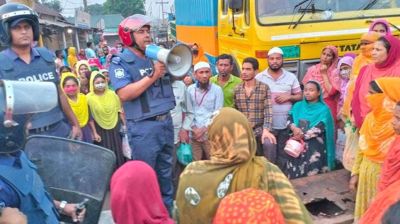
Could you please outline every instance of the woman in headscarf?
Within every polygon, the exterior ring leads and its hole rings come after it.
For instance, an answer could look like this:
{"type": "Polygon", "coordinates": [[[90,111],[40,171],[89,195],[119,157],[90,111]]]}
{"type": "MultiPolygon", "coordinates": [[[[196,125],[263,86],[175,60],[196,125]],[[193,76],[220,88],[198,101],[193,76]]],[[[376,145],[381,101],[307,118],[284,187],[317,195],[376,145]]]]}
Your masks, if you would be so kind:
{"type": "Polygon", "coordinates": [[[394,117],[392,123],[392,125],[397,135],[396,138],[388,152],[387,156],[382,167],[382,170],[378,188],[379,191],[383,191],[389,186],[400,179],[400,96],[398,102],[395,108],[394,113],[394,117]]]}
{"type": "Polygon", "coordinates": [[[158,184],[157,177],[153,169],[145,163],[141,161],[130,161],[121,166],[113,175],[111,179],[110,200],[112,216],[116,224],[140,224],[144,223],[153,224],[173,224],[174,222],[169,216],[167,209],[165,207],[161,197],[160,188],[158,184]]]}
{"type": "Polygon", "coordinates": [[[213,224],[225,224],[248,223],[255,223],[278,224],[285,224],[285,220],[283,216],[279,206],[273,196],[266,192],[253,188],[250,188],[237,192],[232,193],[226,196],[221,202],[218,207],[218,209],[214,218],[213,224]]]}
{"type": "Polygon", "coordinates": [[[390,30],[390,25],[388,21],[384,19],[375,19],[371,24],[369,28],[369,31],[372,31],[377,33],[382,36],[392,35],[391,28],[390,30]]]}
{"type": "Polygon", "coordinates": [[[103,50],[102,49],[98,49],[97,54],[100,64],[100,65],[104,67],[106,63],[106,55],[105,55],[103,50]]]}
{"type": "Polygon", "coordinates": [[[400,77],[400,62],[399,58],[400,50],[400,41],[396,37],[390,36],[385,36],[379,38],[374,45],[374,49],[372,55],[374,62],[373,64],[370,64],[362,68],[359,75],[356,80],[352,103],[351,105],[356,127],[360,128],[362,124],[365,117],[370,110],[370,108],[367,103],[366,96],[369,88],[369,84],[371,81],[381,77],[400,77]]]}
{"type": "MultiPolygon", "coordinates": [[[[395,108],[394,113],[394,117],[392,125],[396,133],[396,139],[394,140],[384,161],[378,186],[378,193],[370,205],[368,209],[360,221],[360,224],[379,224],[385,212],[389,207],[395,203],[400,200],[400,103],[398,102],[395,108]]],[[[400,97],[397,98],[400,100],[400,97]]]]}
{"type": "Polygon", "coordinates": [[[72,67],[78,62],[77,56],[76,53],[76,48],[74,47],[69,47],[68,50],[68,65],[72,67]]]}
{"type": "Polygon", "coordinates": [[[79,61],[82,60],[87,60],[85,53],[85,50],[84,49],[80,49],[78,54],[77,57],[79,61]]]}
{"type": "Polygon", "coordinates": [[[100,141],[100,137],[97,133],[93,122],[90,118],[89,109],[87,101],[86,96],[79,91],[79,82],[77,78],[72,72],[67,72],[63,74],[61,81],[61,88],[66,95],[69,103],[80,125],[82,132],[82,141],[92,143],[94,139],[96,141],[100,141]]]}
{"type": "MultiPolygon", "coordinates": [[[[62,78],[63,74],[64,73],[71,72],[72,74],[72,69],[68,66],[62,66],[59,70],[60,77],[62,78]]],[[[77,75],[73,74],[74,75],[76,76],[77,75]]]]}
{"type": "Polygon", "coordinates": [[[345,100],[343,106],[342,115],[348,119],[350,119],[351,113],[351,102],[353,98],[353,94],[356,80],[362,67],[367,65],[373,63],[372,55],[372,51],[374,46],[375,41],[379,40],[380,35],[374,32],[370,32],[362,35],[360,43],[360,54],[354,59],[352,69],[348,86],[346,92],[347,92],[345,100]]]}
{"type": "Polygon", "coordinates": [[[374,32],[370,32],[362,35],[360,43],[360,53],[354,60],[351,73],[349,82],[346,89],[345,94],[344,102],[342,108],[340,112],[340,116],[345,123],[346,140],[343,155],[343,159],[342,161],[344,166],[347,170],[351,171],[354,164],[356,153],[358,146],[358,140],[359,136],[358,132],[358,128],[355,127],[354,120],[352,117],[351,102],[352,102],[355,85],[355,82],[357,78],[361,68],[369,64],[373,63],[372,56],[372,52],[374,44],[379,38],[379,34],[374,32]]]}
{"type": "Polygon", "coordinates": [[[291,184],[282,172],[274,165],[266,160],[265,157],[259,157],[255,156],[256,150],[256,141],[252,130],[246,117],[241,113],[235,109],[226,107],[216,112],[208,129],[208,137],[211,145],[210,154],[211,160],[196,161],[189,164],[185,169],[181,175],[176,198],[177,206],[176,210],[177,218],[179,223],[211,223],[220,202],[226,195],[249,188],[255,188],[270,193],[278,203],[285,219],[285,222],[289,224],[300,223],[312,223],[311,219],[307,211],[295,192],[291,184]]]}
{"type": "Polygon", "coordinates": [[[80,82],[80,89],[81,93],[86,94],[90,93],[89,92],[89,82],[90,78],[91,70],[89,63],[85,60],[80,60],[82,61],[78,61],[75,66],[75,73],[77,76],[80,82]]]}
{"type": "MultiPolygon", "coordinates": [[[[394,205],[397,203],[400,203],[400,179],[391,185],[383,191],[378,193],[374,199],[371,203],[367,210],[358,223],[359,224],[397,224],[400,222],[383,222],[384,217],[386,216],[386,212],[394,205]]],[[[396,216],[400,219],[400,214],[397,212],[396,216]]]]}
{"type": "Polygon", "coordinates": [[[337,109],[337,105],[340,87],[340,80],[337,68],[338,58],[338,51],[336,47],[332,46],[326,46],[322,51],[320,59],[320,63],[309,68],[302,82],[304,86],[308,81],[313,80],[317,81],[320,85],[322,89],[323,95],[323,99],[330,109],[333,118],[336,122],[337,109]]]}
{"type": "Polygon", "coordinates": [[[115,153],[117,160],[117,167],[121,166],[125,161],[122,150],[122,138],[120,132],[120,125],[121,121],[120,117],[121,105],[119,97],[115,93],[114,91],[108,89],[108,85],[106,79],[106,77],[97,71],[93,71],[90,78],[90,92],[87,96],[87,98],[91,114],[94,120],[96,130],[100,137],[99,145],[100,145],[111,150],[115,153]]]}
{"type": "Polygon", "coordinates": [[[390,123],[393,118],[393,111],[397,96],[400,96],[400,79],[392,78],[383,78],[370,82],[370,87],[368,96],[366,97],[371,110],[366,117],[364,122],[360,130],[359,147],[354,165],[352,171],[352,176],[350,182],[350,189],[355,190],[357,188],[355,210],[355,220],[359,219],[367,209],[372,199],[376,194],[379,177],[382,165],[385,159],[390,146],[395,138],[395,133],[390,123]]]}
{"type": "Polygon", "coordinates": [[[305,142],[305,148],[298,158],[296,158],[289,156],[287,161],[284,167],[283,172],[287,175],[289,179],[314,175],[325,172],[328,170],[333,170],[335,166],[334,124],[329,108],[324,102],[322,98],[322,89],[316,81],[308,81],[304,87],[304,99],[301,101],[295,104],[289,113],[289,127],[292,131],[294,140],[303,141],[305,142]]]}
{"type": "Polygon", "coordinates": [[[344,102],[344,100],[347,94],[347,88],[350,80],[350,76],[352,71],[353,62],[354,60],[352,57],[348,56],[344,56],[339,60],[337,70],[338,68],[340,80],[340,95],[338,103],[338,117],[341,118],[341,113],[344,102]]]}

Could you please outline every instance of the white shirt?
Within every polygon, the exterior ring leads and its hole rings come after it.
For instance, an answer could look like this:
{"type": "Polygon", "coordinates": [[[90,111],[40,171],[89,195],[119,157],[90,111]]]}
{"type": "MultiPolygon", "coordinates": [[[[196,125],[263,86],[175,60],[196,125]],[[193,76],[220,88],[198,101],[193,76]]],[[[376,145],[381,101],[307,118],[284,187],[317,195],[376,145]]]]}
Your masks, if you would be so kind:
{"type": "Polygon", "coordinates": [[[186,85],[181,81],[177,80],[172,83],[173,92],[175,97],[176,106],[172,111],[171,109],[171,114],[173,122],[174,130],[174,144],[177,144],[179,141],[178,136],[179,132],[182,127],[183,123],[183,115],[185,112],[185,117],[189,116],[189,117],[194,115],[187,113],[187,92],[186,85]]]}
{"type": "Polygon", "coordinates": [[[191,127],[195,126],[199,128],[202,127],[206,127],[212,116],[214,112],[218,110],[223,107],[224,99],[222,88],[217,85],[210,83],[208,90],[203,90],[196,86],[196,84],[193,84],[188,87],[187,94],[188,96],[187,109],[189,113],[193,114],[193,116],[186,116],[184,120],[183,128],[186,130],[191,130],[191,127]]]}

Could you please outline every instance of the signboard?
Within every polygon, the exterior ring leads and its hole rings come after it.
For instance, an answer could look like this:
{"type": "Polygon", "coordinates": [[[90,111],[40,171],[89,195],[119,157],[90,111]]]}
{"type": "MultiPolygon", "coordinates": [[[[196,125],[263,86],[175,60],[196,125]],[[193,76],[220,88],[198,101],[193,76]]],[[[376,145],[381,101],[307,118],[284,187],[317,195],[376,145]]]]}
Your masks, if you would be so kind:
{"type": "Polygon", "coordinates": [[[90,14],[85,12],[80,9],[75,9],[75,26],[79,27],[80,28],[86,29],[90,29],[90,14]]]}
{"type": "Polygon", "coordinates": [[[300,50],[299,46],[294,45],[292,46],[284,46],[280,47],[284,53],[284,57],[285,59],[290,58],[299,58],[300,56],[300,50]]]}

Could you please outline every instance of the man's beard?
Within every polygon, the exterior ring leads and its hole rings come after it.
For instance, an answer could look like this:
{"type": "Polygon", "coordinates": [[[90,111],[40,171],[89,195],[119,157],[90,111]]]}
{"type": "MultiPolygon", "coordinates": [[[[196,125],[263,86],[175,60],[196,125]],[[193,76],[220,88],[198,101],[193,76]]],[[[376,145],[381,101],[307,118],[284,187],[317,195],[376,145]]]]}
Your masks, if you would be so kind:
{"type": "Polygon", "coordinates": [[[204,83],[200,82],[198,82],[199,87],[202,89],[207,89],[209,85],[209,82],[204,83]]]}
{"type": "Polygon", "coordinates": [[[269,69],[275,72],[279,71],[283,66],[283,64],[282,64],[278,66],[277,67],[269,65],[269,69]]]}
{"type": "Polygon", "coordinates": [[[225,72],[223,73],[218,73],[223,77],[227,77],[228,75],[229,74],[225,72]]]}

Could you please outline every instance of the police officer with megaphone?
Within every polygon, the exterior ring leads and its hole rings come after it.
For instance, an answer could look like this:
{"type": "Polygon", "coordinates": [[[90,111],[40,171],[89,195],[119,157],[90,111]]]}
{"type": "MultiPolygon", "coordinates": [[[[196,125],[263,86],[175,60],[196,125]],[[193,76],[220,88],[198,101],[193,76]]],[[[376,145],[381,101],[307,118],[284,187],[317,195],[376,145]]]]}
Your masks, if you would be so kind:
{"type": "Polygon", "coordinates": [[[150,31],[152,19],[144,15],[136,14],[125,18],[119,25],[118,31],[121,42],[125,45],[125,50],[116,57],[113,57],[112,62],[109,68],[109,75],[113,86],[123,103],[125,113],[127,121],[129,142],[132,150],[132,159],[144,161],[154,168],[157,174],[164,202],[167,208],[171,209],[173,200],[172,169],[172,164],[174,144],[174,135],[171,115],[170,112],[175,106],[175,101],[171,84],[171,80],[169,75],[165,75],[167,70],[166,65],[159,61],[152,62],[152,59],[146,56],[146,46],[151,45],[152,41],[150,31]]]}

